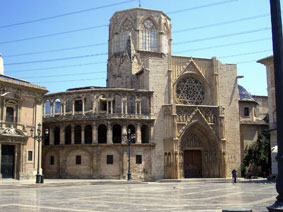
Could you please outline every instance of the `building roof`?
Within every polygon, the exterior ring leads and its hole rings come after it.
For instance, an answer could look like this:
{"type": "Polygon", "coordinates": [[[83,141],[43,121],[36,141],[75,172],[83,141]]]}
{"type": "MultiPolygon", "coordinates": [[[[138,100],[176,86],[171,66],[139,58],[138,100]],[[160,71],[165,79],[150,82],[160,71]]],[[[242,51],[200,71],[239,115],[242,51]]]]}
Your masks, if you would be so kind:
{"type": "Polygon", "coordinates": [[[238,86],[239,96],[241,101],[253,101],[255,102],[254,98],[252,96],[243,86],[239,85],[238,86]]]}
{"type": "Polygon", "coordinates": [[[3,83],[7,83],[15,85],[20,86],[31,89],[36,90],[42,93],[45,93],[49,91],[45,88],[45,87],[37,85],[31,84],[30,82],[20,79],[19,79],[9,76],[2,74],[0,74],[0,82],[3,83]]]}
{"type": "Polygon", "coordinates": [[[258,63],[265,64],[267,62],[273,62],[273,55],[269,56],[265,58],[261,59],[257,61],[258,63]]]}

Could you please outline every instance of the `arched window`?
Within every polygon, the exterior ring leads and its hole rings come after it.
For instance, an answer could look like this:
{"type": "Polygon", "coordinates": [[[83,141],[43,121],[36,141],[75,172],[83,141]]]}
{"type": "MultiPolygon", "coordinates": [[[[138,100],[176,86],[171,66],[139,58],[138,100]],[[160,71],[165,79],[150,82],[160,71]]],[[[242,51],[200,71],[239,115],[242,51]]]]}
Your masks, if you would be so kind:
{"type": "Polygon", "coordinates": [[[55,106],[54,104],[55,110],[55,114],[57,114],[61,112],[61,103],[60,99],[56,99],[54,102],[55,106]]]}
{"type": "Polygon", "coordinates": [[[60,128],[58,127],[57,126],[54,130],[54,145],[59,145],[60,143],[60,128]]]}
{"type": "Polygon", "coordinates": [[[75,112],[81,112],[82,110],[82,100],[75,100],[75,112]]]}
{"type": "Polygon", "coordinates": [[[150,112],[150,110],[149,97],[142,96],[144,97],[141,98],[141,113],[145,115],[149,114],[150,112]]]}
{"type": "Polygon", "coordinates": [[[167,159],[167,165],[170,166],[171,166],[171,153],[169,151],[167,159]]]}
{"type": "Polygon", "coordinates": [[[167,152],[165,152],[164,157],[164,165],[167,166],[168,166],[167,161],[167,152]]]}
{"type": "Polygon", "coordinates": [[[121,143],[121,139],[122,141],[121,136],[121,126],[117,124],[113,126],[113,131],[112,129],[113,133],[113,143],[121,143]]]}
{"type": "Polygon", "coordinates": [[[141,135],[142,143],[149,143],[149,129],[147,125],[143,125],[141,128],[141,135]]]}
{"type": "Polygon", "coordinates": [[[107,127],[105,125],[101,124],[100,126],[99,124],[98,131],[98,143],[107,143],[107,127]]]}
{"type": "Polygon", "coordinates": [[[87,125],[85,128],[85,136],[84,134],[85,138],[85,143],[87,144],[91,144],[92,142],[92,126],[91,125],[87,125]]]}
{"type": "Polygon", "coordinates": [[[72,111],[72,105],[71,100],[67,99],[65,102],[66,106],[65,105],[66,110],[65,108],[66,111],[64,112],[68,112],[72,111]]]}
{"type": "Polygon", "coordinates": [[[45,115],[50,115],[51,109],[51,105],[49,100],[48,99],[45,103],[45,115]]]}
{"type": "Polygon", "coordinates": [[[65,144],[71,144],[71,130],[72,130],[70,125],[69,124],[66,128],[65,126],[65,144]]]}
{"type": "Polygon", "coordinates": [[[77,125],[75,128],[75,144],[81,144],[81,126],[77,125]]]}
{"type": "Polygon", "coordinates": [[[127,100],[127,110],[128,114],[135,114],[135,97],[133,96],[129,96],[127,100]]]}
{"type": "Polygon", "coordinates": [[[146,19],[143,24],[142,26],[142,30],[140,30],[140,50],[147,51],[158,51],[158,34],[156,29],[153,23],[150,19],[146,19]]]}
{"type": "Polygon", "coordinates": [[[10,107],[7,107],[6,110],[6,122],[13,122],[14,120],[14,108],[10,107]]]}
{"type": "MultiPolygon", "coordinates": [[[[132,125],[128,125],[127,131],[128,133],[130,129],[130,134],[136,134],[136,130],[134,126],[132,125]]],[[[131,142],[135,143],[136,141],[136,139],[135,139],[131,142]]],[[[129,136],[129,135],[128,134],[128,136],[129,136]]],[[[129,137],[128,138],[129,140],[129,137]]]]}

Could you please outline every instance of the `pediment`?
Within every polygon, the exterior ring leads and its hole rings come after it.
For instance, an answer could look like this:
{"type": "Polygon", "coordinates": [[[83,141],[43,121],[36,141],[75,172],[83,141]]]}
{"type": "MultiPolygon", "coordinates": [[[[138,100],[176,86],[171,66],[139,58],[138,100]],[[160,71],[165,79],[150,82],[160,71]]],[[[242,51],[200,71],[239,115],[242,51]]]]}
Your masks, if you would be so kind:
{"type": "Polygon", "coordinates": [[[23,101],[24,100],[19,94],[12,92],[8,92],[1,94],[1,97],[5,99],[8,99],[18,101],[23,101]]]}
{"type": "Polygon", "coordinates": [[[193,59],[191,59],[187,64],[185,68],[181,74],[189,73],[193,73],[199,75],[201,75],[204,79],[204,76],[199,66],[195,63],[193,59]]]}
{"type": "Polygon", "coordinates": [[[17,129],[12,126],[11,127],[1,128],[0,129],[0,135],[3,136],[21,137],[23,137],[28,136],[25,134],[27,133],[19,129],[17,129]]]}

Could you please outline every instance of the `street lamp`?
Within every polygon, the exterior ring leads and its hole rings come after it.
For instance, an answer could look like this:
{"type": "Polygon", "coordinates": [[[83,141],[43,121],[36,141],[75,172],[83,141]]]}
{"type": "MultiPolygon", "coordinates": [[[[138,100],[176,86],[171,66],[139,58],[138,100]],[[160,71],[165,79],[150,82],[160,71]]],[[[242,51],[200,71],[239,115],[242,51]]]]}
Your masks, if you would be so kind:
{"type": "MultiPolygon", "coordinates": [[[[43,137],[42,135],[41,137],[41,124],[39,123],[38,122],[37,135],[33,135],[34,131],[32,127],[30,130],[31,137],[38,141],[38,162],[36,179],[36,183],[43,183],[43,180],[41,175],[40,174],[39,168],[40,166],[40,143],[43,137]]],[[[48,135],[48,130],[46,127],[45,131],[45,135],[48,135]]]]}
{"type": "Polygon", "coordinates": [[[130,161],[130,147],[131,143],[134,143],[136,137],[135,133],[131,134],[131,129],[128,129],[127,134],[123,134],[123,136],[127,138],[128,148],[128,169],[127,180],[129,181],[131,180],[131,176],[130,161]]]}

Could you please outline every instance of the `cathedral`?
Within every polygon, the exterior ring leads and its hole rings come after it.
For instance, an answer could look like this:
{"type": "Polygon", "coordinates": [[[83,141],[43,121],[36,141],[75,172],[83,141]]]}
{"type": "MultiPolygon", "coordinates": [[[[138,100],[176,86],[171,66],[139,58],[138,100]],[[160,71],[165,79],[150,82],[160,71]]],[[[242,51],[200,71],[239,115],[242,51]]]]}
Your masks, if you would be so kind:
{"type": "Polygon", "coordinates": [[[86,87],[69,89],[65,92],[51,93],[44,96],[43,123],[43,130],[48,129],[49,133],[43,143],[43,173],[46,178],[62,178],[127,179],[130,172],[132,179],[140,180],[173,179],[200,177],[227,177],[231,175],[231,170],[236,169],[240,174],[241,162],[241,147],[239,115],[239,98],[237,69],[235,64],[223,64],[215,58],[197,58],[172,55],[171,50],[172,46],[170,18],[161,11],[141,8],[136,8],[117,12],[110,19],[109,31],[107,75],[107,87],[86,87]]]}

